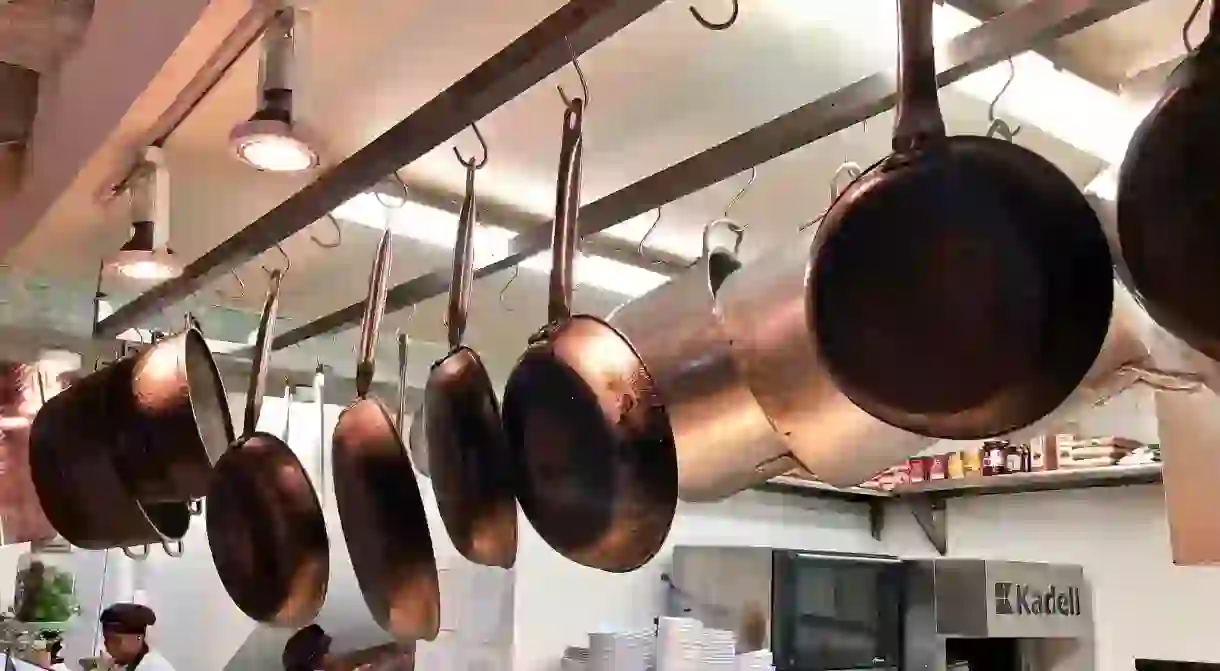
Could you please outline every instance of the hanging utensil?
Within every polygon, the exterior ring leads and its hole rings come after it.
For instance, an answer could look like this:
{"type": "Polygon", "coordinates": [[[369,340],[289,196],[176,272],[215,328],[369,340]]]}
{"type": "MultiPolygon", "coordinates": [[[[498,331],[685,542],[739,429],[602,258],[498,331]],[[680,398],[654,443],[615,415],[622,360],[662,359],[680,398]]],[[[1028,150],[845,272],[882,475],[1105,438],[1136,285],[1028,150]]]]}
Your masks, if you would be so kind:
{"type": "MultiPolygon", "coordinates": [[[[428,459],[428,446],[426,437],[424,405],[422,399],[411,414],[411,422],[408,439],[408,446],[414,468],[422,476],[431,477],[428,459]]],[[[396,425],[401,433],[407,414],[406,409],[408,388],[408,335],[401,331],[398,335],[398,374],[399,392],[396,425]]]]}
{"type": "Polygon", "coordinates": [[[270,271],[270,286],[259,324],[250,381],[246,401],[244,434],[220,457],[207,499],[206,515],[207,533],[214,564],[224,587],[237,606],[250,618],[261,623],[290,627],[302,626],[314,620],[325,598],[329,579],[329,540],[320,502],[307,472],[292,449],[279,437],[257,430],[265,391],[271,339],[277,313],[282,271],[270,271]]]}
{"type": "Polygon", "coordinates": [[[186,327],[177,334],[160,339],[137,354],[91,374],[98,379],[89,385],[74,384],[56,397],[60,399],[44,420],[45,439],[70,443],[86,433],[90,440],[107,442],[127,487],[144,503],[181,502],[206,496],[214,464],[234,436],[226,395],[218,369],[196,321],[188,316],[186,327]],[[68,415],[91,412],[102,407],[103,422],[83,425],[65,421],[68,415]],[[61,412],[66,415],[54,421],[51,417],[61,412]]]}
{"type": "Polygon", "coordinates": [[[522,510],[540,536],[559,553],[579,563],[608,571],[625,572],[642,566],[658,552],[668,534],[676,508],[678,479],[673,430],[652,376],[626,339],[605,321],[589,315],[571,315],[572,269],[577,235],[584,101],[577,97],[566,104],[553,231],[548,324],[535,334],[509,377],[503,397],[504,426],[516,466],[517,494],[522,510]]]}
{"type": "Polygon", "coordinates": [[[333,433],[332,466],[337,507],[352,565],[365,602],[376,623],[399,640],[433,640],[439,632],[440,612],[438,575],[425,508],[411,463],[392,418],[378,398],[369,393],[374,378],[377,335],[384,314],[391,249],[391,233],[388,226],[380,240],[372,270],[362,326],[356,378],[357,399],[341,413],[333,433]]]}
{"type": "MultiPolygon", "coordinates": [[[[890,425],[931,437],[973,440],[1003,434],[1035,422],[1061,404],[1080,383],[1103,345],[1114,300],[1109,250],[1097,216],[1073,182],[1049,161],[1011,142],[984,136],[947,136],[938,104],[932,33],[932,0],[897,0],[900,32],[899,103],[891,157],[850,186],[830,209],[810,248],[806,327],[793,337],[812,338],[833,380],[853,403],[890,425]]],[[[816,452],[807,466],[820,477],[838,481],[841,473],[858,471],[856,454],[816,452]]],[[[784,433],[803,434],[805,427],[772,414],[784,433]]],[[[892,452],[891,465],[910,455],[892,452]]],[[[797,440],[814,442],[816,436],[802,434],[797,440]]]]}
{"type": "MultiPolygon", "coordinates": [[[[83,404],[82,398],[105,399],[122,392],[123,386],[115,387],[117,381],[128,381],[136,361],[134,357],[125,357],[78,380],[68,389],[79,389],[79,394],[71,395],[64,391],[44,401],[30,428],[30,476],[44,514],[55,531],[73,545],[90,550],[122,548],[132,557],[147,557],[147,546],[154,543],[161,544],[170,556],[181,556],[181,540],[187,533],[191,518],[190,506],[186,501],[142,504],[133,494],[119,470],[114,454],[120,441],[121,423],[116,422],[105,403],[83,404]],[[142,554],[135,551],[136,547],[144,547],[142,554]]],[[[37,382],[40,393],[45,399],[40,371],[37,382]]]]}
{"type": "Polygon", "coordinates": [[[465,195],[460,212],[447,317],[449,353],[433,365],[426,385],[424,408],[429,467],[438,508],[452,543],[464,557],[478,564],[511,568],[515,562],[518,540],[512,462],[501,419],[500,407],[487,370],[477,352],[463,344],[472,278],[474,229],[476,221],[475,177],[479,164],[463,161],[466,171],[465,195]]]}
{"type": "Polygon", "coordinates": [[[660,287],[612,312],[607,319],[630,343],[649,370],[664,401],[673,431],[677,453],[679,498],[688,501],[708,501],[721,499],[798,467],[753,396],[736,361],[732,358],[729,338],[715,305],[716,295],[727,278],[742,266],[737,256],[745,228],[728,219],[717,219],[704,227],[702,253],[695,265],[660,287]],[[712,245],[711,235],[719,229],[727,229],[735,238],[732,248],[712,245]]]}
{"type": "MultiPolygon", "coordinates": [[[[1220,311],[1216,310],[1216,287],[1220,285],[1220,201],[1215,197],[1218,174],[1216,165],[1217,143],[1214,127],[1220,106],[1220,3],[1212,3],[1208,35],[1172,73],[1159,100],[1135,131],[1119,170],[1117,194],[1117,226],[1122,258],[1134,287],[1152,319],[1186,343],[1215,360],[1220,360],[1220,311]]],[[[1190,17],[1201,10],[1201,0],[1190,17]]]]}
{"type": "Polygon", "coordinates": [[[313,381],[315,399],[319,423],[318,432],[319,445],[317,470],[318,474],[318,480],[316,487],[321,504],[325,507],[329,499],[328,490],[330,486],[329,482],[327,464],[329,460],[326,440],[327,430],[324,389],[325,385],[325,369],[320,360],[316,365],[313,381]]]}

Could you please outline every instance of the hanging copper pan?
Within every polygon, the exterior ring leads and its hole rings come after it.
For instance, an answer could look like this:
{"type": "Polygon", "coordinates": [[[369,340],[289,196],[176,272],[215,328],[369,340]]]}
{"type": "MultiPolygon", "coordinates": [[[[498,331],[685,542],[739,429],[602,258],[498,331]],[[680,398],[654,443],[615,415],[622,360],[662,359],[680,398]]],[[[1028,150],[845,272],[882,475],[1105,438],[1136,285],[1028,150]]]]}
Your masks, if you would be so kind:
{"type": "Polygon", "coordinates": [[[193,317],[188,317],[186,328],[153,344],[138,355],[130,371],[130,393],[114,397],[121,405],[115,412],[126,423],[120,447],[125,479],[140,500],[146,502],[165,502],[198,499],[206,495],[211,480],[213,465],[235,437],[222,379],[203,335],[193,317]]]}
{"type": "Polygon", "coordinates": [[[30,475],[44,514],[56,532],[73,545],[90,550],[122,548],[132,556],[137,555],[132,548],[144,545],[143,557],[148,544],[160,543],[171,556],[181,556],[181,540],[187,533],[192,515],[188,502],[152,503],[142,504],[130,491],[117,466],[114,455],[122,425],[109,414],[107,405],[81,403],[80,398],[105,398],[122,394],[135,362],[135,358],[125,357],[82,378],[72,385],[79,395],[62,392],[46,400],[32,423],[30,437],[30,475]]]}
{"type": "Polygon", "coordinates": [[[214,564],[224,587],[237,606],[256,622],[296,628],[312,621],[318,613],[326,596],[329,577],[329,541],[320,502],[307,472],[292,449],[281,438],[257,430],[265,389],[271,338],[277,313],[282,271],[271,272],[271,284],[260,321],[246,401],[244,432],[219,459],[207,499],[206,514],[207,533],[214,564]]]}
{"type": "MultiPolygon", "coordinates": [[[[852,184],[831,208],[811,244],[807,293],[808,332],[834,381],[851,402],[886,423],[914,433],[940,438],[975,439],[1006,433],[1031,424],[1059,406],[1079,384],[1100,351],[1110,322],[1113,293],[1109,249],[1097,217],[1074,183],[1048,160],[1003,138],[947,135],[938,105],[931,0],[897,0],[900,29],[899,98],[892,156],[852,184]]],[[[807,466],[817,475],[830,474],[851,455],[824,454],[807,466]]]]}
{"type": "Polygon", "coordinates": [[[439,580],[426,512],[409,456],[393,421],[383,404],[369,392],[374,377],[377,336],[385,305],[390,257],[390,232],[388,227],[379,243],[370,279],[361,335],[356,377],[357,399],[342,412],[334,429],[332,449],[334,488],[337,506],[353,569],[366,604],[375,621],[398,640],[433,640],[439,632],[440,616],[439,580]]]}
{"type": "Polygon", "coordinates": [[[677,454],[679,497],[687,501],[716,501],[791,470],[798,466],[752,393],[741,368],[731,354],[730,336],[714,300],[725,281],[742,266],[736,255],[744,234],[744,227],[724,218],[708,223],[702,235],[702,255],[693,266],[660,287],[620,307],[607,320],[627,338],[643,359],[663,396],[675,436],[677,454]],[[712,245],[712,233],[724,228],[735,236],[734,247],[712,245]]]}
{"type": "Polygon", "coordinates": [[[509,377],[503,400],[504,424],[517,472],[517,497],[525,515],[542,538],[561,555],[587,566],[615,572],[627,572],[644,564],[659,551],[671,527],[677,503],[677,465],[673,429],[650,372],[627,340],[605,321],[589,315],[571,315],[572,266],[577,234],[584,100],[574,98],[565,111],[552,246],[552,261],[547,324],[534,336],[509,377]]]}
{"type": "Polygon", "coordinates": [[[466,164],[466,192],[460,212],[447,317],[449,353],[433,365],[426,387],[424,408],[429,468],[440,514],[453,545],[465,558],[479,564],[512,568],[517,553],[517,507],[514,494],[512,461],[501,420],[500,406],[484,363],[474,350],[462,344],[466,326],[472,270],[474,231],[476,216],[475,175],[479,165],[471,161],[466,164]]]}
{"type": "Polygon", "coordinates": [[[1212,359],[1220,360],[1220,311],[1216,307],[1220,275],[1220,201],[1216,194],[1220,173],[1216,162],[1220,141],[1215,132],[1215,120],[1220,117],[1220,3],[1212,3],[1208,35],[1173,72],[1159,101],[1137,129],[1129,145],[1119,173],[1117,197],[1117,225],[1122,256],[1135,289],[1152,318],[1170,332],[1212,359]]]}

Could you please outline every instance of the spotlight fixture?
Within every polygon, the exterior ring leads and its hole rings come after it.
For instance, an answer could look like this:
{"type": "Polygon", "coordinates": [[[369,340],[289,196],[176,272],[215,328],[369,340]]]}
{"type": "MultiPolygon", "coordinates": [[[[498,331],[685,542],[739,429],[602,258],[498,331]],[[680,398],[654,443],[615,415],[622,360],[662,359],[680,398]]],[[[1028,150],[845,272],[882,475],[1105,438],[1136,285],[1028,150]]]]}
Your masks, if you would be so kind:
{"type": "Polygon", "coordinates": [[[147,147],[144,152],[143,159],[131,188],[131,237],[111,260],[111,266],[120,274],[131,279],[148,281],[163,280],[178,276],[183,268],[167,245],[168,232],[169,184],[168,171],[165,166],[163,150],[158,147],[147,147]]]}
{"type": "Polygon", "coordinates": [[[298,132],[293,123],[292,81],[295,55],[296,11],[290,7],[278,11],[262,40],[262,55],[260,65],[260,101],[258,110],[249,120],[236,126],[230,134],[230,148],[240,160],[261,171],[278,172],[299,172],[318,166],[319,155],[298,132]]]}

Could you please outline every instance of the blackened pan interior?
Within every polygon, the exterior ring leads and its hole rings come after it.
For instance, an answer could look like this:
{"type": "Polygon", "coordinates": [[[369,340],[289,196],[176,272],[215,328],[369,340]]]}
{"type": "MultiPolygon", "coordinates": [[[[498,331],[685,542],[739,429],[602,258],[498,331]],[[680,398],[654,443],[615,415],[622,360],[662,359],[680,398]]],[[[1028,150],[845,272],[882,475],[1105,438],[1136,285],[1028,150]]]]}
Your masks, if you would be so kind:
{"type": "Polygon", "coordinates": [[[517,472],[517,498],[526,517],[542,538],[556,551],[579,564],[614,572],[626,572],[642,566],[658,552],[670,530],[677,500],[677,460],[672,430],[664,406],[642,364],[629,372],[602,365],[629,345],[610,327],[592,318],[576,317],[545,341],[534,344],[523,354],[508,381],[504,396],[504,424],[517,472]]]}
{"type": "Polygon", "coordinates": [[[375,398],[365,398],[348,407],[340,416],[334,432],[332,461],[336,501],[352,565],[365,602],[375,620],[398,640],[432,640],[438,635],[440,623],[439,584],[434,552],[425,509],[411,462],[389,415],[375,398]]]}
{"type": "Polygon", "coordinates": [[[238,448],[229,450],[218,462],[206,505],[206,522],[210,548],[219,577],[233,601],[251,620],[284,626],[303,626],[316,618],[326,594],[329,577],[329,543],[321,506],[306,472],[290,448],[275,436],[257,432],[238,448]]]}
{"type": "Polygon", "coordinates": [[[1207,39],[1196,56],[1182,64],[1171,78],[1169,88],[1135,133],[1120,171],[1117,205],[1118,230],[1123,259],[1138,292],[1151,316],[1170,332],[1213,359],[1220,360],[1220,311],[1217,307],[1217,294],[1220,284],[1220,138],[1214,130],[1220,114],[1220,40],[1207,39]]]}
{"type": "Polygon", "coordinates": [[[1108,329],[1113,297],[1111,259],[1104,234],[1093,210],[1070,179],[1043,158],[1007,141],[959,135],[898,165],[896,161],[856,185],[830,212],[812,247],[809,315],[816,343],[836,384],[862,409],[885,422],[927,436],[958,439],[985,438],[1024,427],[1052,411],[1075,389],[1099,353],[1108,329]]]}
{"type": "Polygon", "coordinates": [[[500,407],[486,370],[477,354],[468,347],[459,347],[433,368],[425,392],[426,431],[432,482],[442,519],[450,538],[460,553],[474,563],[511,568],[515,562],[518,540],[512,461],[501,418],[500,407]]]}

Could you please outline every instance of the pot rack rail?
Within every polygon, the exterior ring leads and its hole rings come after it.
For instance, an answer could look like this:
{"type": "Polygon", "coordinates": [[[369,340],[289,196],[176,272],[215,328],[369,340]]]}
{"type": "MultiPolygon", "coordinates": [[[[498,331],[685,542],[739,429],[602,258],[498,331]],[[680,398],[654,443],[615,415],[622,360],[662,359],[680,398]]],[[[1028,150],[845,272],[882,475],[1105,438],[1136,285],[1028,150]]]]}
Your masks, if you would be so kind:
{"type": "MultiPolygon", "coordinates": [[[[127,304],[95,326],[95,336],[110,337],[163,310],[283,240],[442,143],[657,6],[663,0],[570,0],[567,4],[414,113],[263,216],[190,264],[180,277],[162,283],[127,304]]],[[[695,192],[891,109],[897,100],[894,73],[888,69],[858,81],[580,208],[581,239],[695,192]]],[[[1041,44],[1078,31],[1143,3],[1148,0],[1031,0],[960,36],[938,50],[938,83],[943,87],[1041,44]]],[[[426,273],[390,289],[386,310],[402,310],[448,291],[451,276],[447,269],[426,273]]],[[[350,305],[276,337],[273,347],[279,349],[358,323],[363,313],[363,302],[350,305]]],[[[542,226],[513,240],[507,256],[474,268],[475,279],[505,270],[548,247],[549,229],[542,226]]]]}

